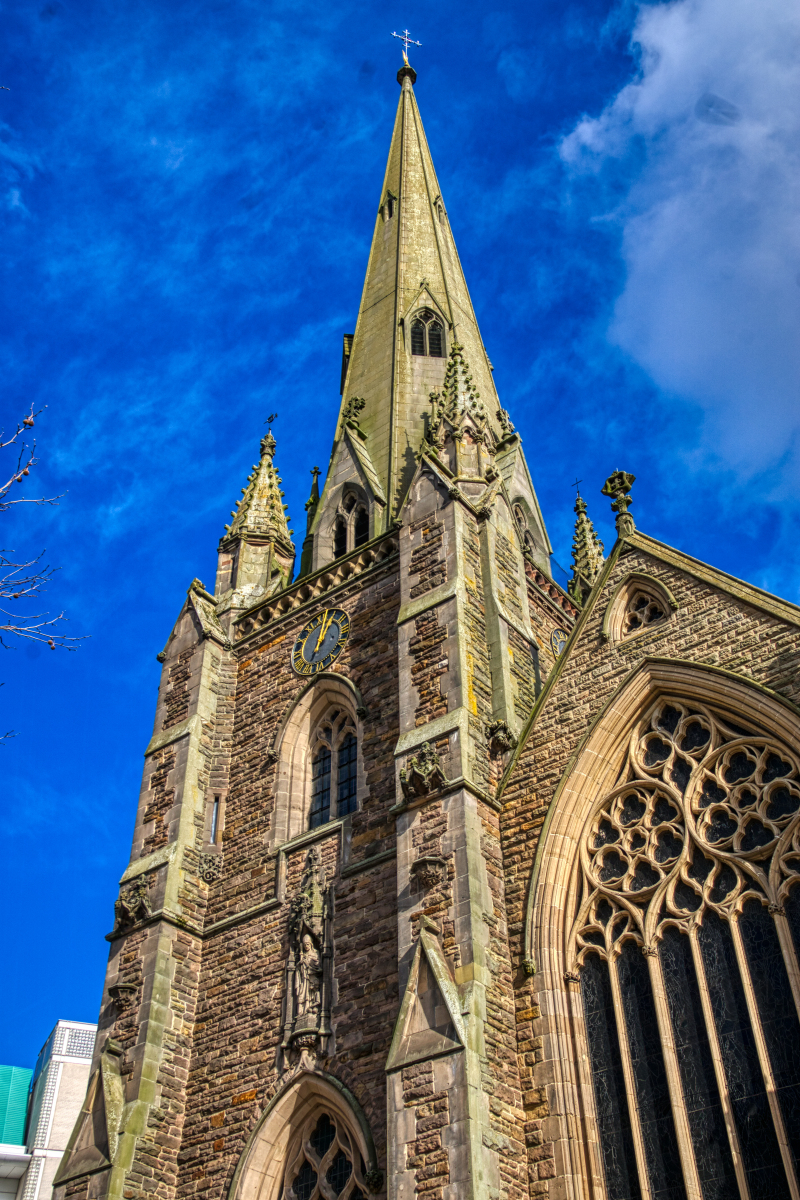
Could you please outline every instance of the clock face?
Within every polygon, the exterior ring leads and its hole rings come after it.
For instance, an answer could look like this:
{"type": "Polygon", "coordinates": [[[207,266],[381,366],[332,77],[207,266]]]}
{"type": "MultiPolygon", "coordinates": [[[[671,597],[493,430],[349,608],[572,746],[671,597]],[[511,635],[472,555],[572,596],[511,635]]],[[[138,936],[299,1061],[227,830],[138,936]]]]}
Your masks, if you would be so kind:
{"type": "Polygon", "coordinates": [[[561,655],[568,639],[568,634],[563,629],[557,628],[551,633],[551,644],[555,658],[557,658],[561,655]]]}
{"type": "Polygon", "coordinates": [[[330,667],[340,655],[347,641],[350,628],[350,616],[344,611],[337,608],[323,610],[307,623],[297,638],[292,651],[292,666],[298,674],[306,676],[313,675],[330,667]]]}

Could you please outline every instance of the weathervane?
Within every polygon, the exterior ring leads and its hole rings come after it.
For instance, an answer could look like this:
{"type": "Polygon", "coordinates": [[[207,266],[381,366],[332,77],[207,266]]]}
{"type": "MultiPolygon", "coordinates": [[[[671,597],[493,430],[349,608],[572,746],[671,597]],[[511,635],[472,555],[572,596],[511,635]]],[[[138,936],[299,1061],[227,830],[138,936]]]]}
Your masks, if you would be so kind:
{"type": "Polygon", "coordinates": [[[577,479],[574,481],[572,486],[575,486],[577,495],[580,495],[579,490],[579,485],[581,481],[582,483],[582,479],[575,478],[577,479]]]}
{"type": "Polygon", "coordinates": [[[403,42],[403,57],[406,66],[409,66],[407,52],[409,44],[421,46],[421,42],[413,40],[410,36],[409,32],[406,28],[401,35],[392,31],[392,36],[397,38],[403,42]]]}
{"type": "Polygon", "coordinates": [[[271,434],[271,427],[273,422],[277,419],[278,415],[277,413],[271,413],[268,417],[264,423],[268,425],[269,431],[271,434]]]}

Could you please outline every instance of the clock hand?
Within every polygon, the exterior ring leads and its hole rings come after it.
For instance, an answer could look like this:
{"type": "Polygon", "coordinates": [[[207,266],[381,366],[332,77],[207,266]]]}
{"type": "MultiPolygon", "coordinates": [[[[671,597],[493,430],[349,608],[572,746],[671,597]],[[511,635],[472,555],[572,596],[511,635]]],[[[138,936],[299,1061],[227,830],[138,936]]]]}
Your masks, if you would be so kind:
{"type": "Polygon", "coordinates": [[[321,648],[323,644],[329,628],[333,620],[333,611],[327,617],[327,621],[323,617],[323,621],[317,643],[317,648],[321,648]]]}

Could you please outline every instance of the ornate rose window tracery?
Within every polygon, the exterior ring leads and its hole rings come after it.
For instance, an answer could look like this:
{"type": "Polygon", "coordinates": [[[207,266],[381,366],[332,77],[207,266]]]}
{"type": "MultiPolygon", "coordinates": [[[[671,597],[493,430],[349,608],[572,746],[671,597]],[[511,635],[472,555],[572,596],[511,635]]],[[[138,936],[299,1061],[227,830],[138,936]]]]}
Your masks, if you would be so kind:
{"type": "Polygon", "coordinates": [[[608,1198],[636,1195],[702,1196],[706,1200],[764,1195],[797,1199],[800,1174],[800,979],[797,962],[800,945],[800,760],[787,746],[754,727],[744,727],[725,714],[675,697],[661,700],[633,734],[619,782],[596,805],[581,840],[579,908],[567,944],[567,980],[580,982],[608,1198]]]}

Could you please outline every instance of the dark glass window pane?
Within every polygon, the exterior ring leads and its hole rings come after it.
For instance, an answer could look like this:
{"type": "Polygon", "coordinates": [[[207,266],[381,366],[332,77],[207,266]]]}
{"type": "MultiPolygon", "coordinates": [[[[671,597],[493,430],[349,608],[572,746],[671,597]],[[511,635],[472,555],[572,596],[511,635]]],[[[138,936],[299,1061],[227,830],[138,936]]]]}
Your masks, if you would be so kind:
{"type": "Polygon", "coordinates": [[[689,939],[672,926],[665,931],[660,947],[660,955],[690,1129],[704,1200],[726,1200],[739,1194],[714,1068],[711,1050],[705,1025],[689,939]]]}
{"type": "Polygon", "coordinates": [[[337,558],[343,556],[347,551],[347,526],[344,518],[340,516],[336,520],[334,536],[334,553],[337,558]]]}
{"type": "Polygon", "coordinates": [[[608,1200],[642,1200],[640,1190],[613,1003],[607,964],[596,955],[592,954],[587,957],[581,973],[581,985],[598,1121],[608,1200]]]}
{"type": "Polygon", "coordinates": [[[785,912],[792,934],[796,954],[800,959],[800,886],[796,885],[792,889],[785,902],[785,912]]]}
{"type": "Polygon", "coordinates": [[[656,1015],[647,961],[638,945],[629,940],[625,944],[616,964],[627,1032],[648,1173],[654,1200],[684,1200],[685,1192],[656,1015]]]}
{"type": "Polygon", "coordinates": [[[437,321],[433,321],[428,327],[428,355],[434,357],[444,357],[444,348],[443,329],[441,324],[437,321]]]}
{"type": "Polygon", "coordinates": [[[365,508],[361,508],[356,514],[354,543],[356,547],[361,545],[369,540],[369,516],[368,512],[365,508]]]}
{"type": "Polygon", "coordinates": [[[756,900],[750,900],[745,905],[740,918],[740,927],[775,1082],[789,1145],[796,1167],[800,1166],[800,1026],[775,924],[766,907],[756,900]]]}
{"type": "Polygon", "coordinates": [[[332,1187],[337,1195],[342,1191],[349,1179],[352,1172],[352,1165],[342,1150],[340,1149],[333,1162],[326,1176],[327,1181],[332,1187]]]}
{"type": "Polygon", "coordinates": [[[424,356],[426,352],[425,347],[425,328],[421,321],[413,320],[411,328],[411,344],[412,354],[424,356]]]}
{"type": "Polygon", "coordinates": [[[310,1165],[306,1160],[301,1170],[295,1178],[292,1185],[292,1189],[297,1200],[309,1200],[315,1188],[317,1181],[317,1176],[310,1165]]]}
{"type": "Polygon", "coordinates": [[[757,1055],[730,930],[725,922],[713,912],[706,912],[698,932],[706,978],[736,1127],[752,1200],[789,1200],[790,1193],[781,1161],[780,1153],[757,1055]]]}
{"type": "Polygon", "coordinates": [[[335,1134],[335,1126],[327,1114],[323,1114],[320,1118],[310,1140],[311,1145],[321,1159],[334,1141],[335,1134]]]}
{"type": "Polygon", "coordinates": [[[356,810],[357,804],[357,740],[352,734],[348,734],[343,741],[338,752],[337,809],[337,815],[341,816],[356,810]]]}
{"type": "Polygon", "coordinates": [[[314,757],[312,768],[312,791],[309,826],[315,828],[328,822],[330,818],[331,762],[331,751],[324,746],[319,749],[314,757]]]}

